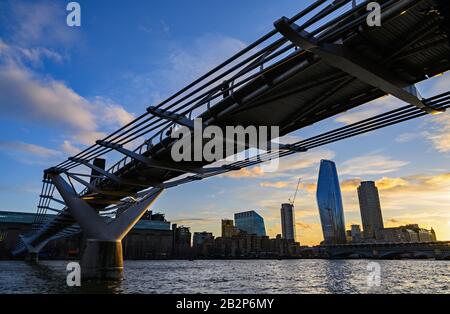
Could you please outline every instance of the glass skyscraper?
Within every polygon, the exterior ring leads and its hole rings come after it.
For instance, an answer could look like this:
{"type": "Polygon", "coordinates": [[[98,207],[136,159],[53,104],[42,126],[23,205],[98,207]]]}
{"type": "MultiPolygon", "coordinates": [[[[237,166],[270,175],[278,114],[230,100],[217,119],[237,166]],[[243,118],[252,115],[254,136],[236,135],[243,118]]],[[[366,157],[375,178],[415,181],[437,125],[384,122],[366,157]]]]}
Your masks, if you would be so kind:
{"type": "Polygon", "coordinates": [[[342,199],[338,177],[336,167],[334,162],[329,160],[321,160],[316,195],[325,244],[341,244],[346,243],[345,223],[343,210],[342,199]]]}
{"type": "Polygon", "coordinates": [[[249,234],[255,234],[258,236],[266,236],[265,226],[263,217],[262,217],[254,211],[248,211],[244,212],[234,214],[235,225],[237,228],[246,232],[249,234]]]}

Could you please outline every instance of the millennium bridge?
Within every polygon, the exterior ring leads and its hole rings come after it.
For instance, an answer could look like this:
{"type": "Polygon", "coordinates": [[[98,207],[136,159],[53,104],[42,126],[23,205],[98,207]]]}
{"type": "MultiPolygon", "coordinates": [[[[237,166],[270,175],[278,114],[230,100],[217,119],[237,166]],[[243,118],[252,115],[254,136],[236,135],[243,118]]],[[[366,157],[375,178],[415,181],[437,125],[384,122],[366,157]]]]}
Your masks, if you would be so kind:
{"type": "MultiPolygon", "coordinates": [[[[30,233],[21,236],[21,242],[13,252],[36,258],[39,252],[49,241],[82,232],[87,240],[81,260],[82,278],[118,279],[123,274],[122,239],[163,191],[177,186],[248,167],[293,154],[298,154],[328,144],[409,120],[444,112],[450,105],[450,91],[424,100],[414,85],[444,72],[450,69],[450,29],[449,2],[445,0],[379,0],[381,26],[370,26],[367,22],[369,16],[368,1],[342,0],[317,0],[291,18],[277,17],[272,30],[210,71],[162,102],[146,108],[145,112],[129,123],[72,157],[44,171],[36,219],[30,233]],[[195,118],[201,118],[204,126],[216,126],[223,130],[228,126],[279,126],[280,137],[386,95],[391,95],[406,103],[403,107],[293,143],[269,146],[268,150],[235,162],[185,161],[175,162],[171,156],[171,148],[178,140],[169,135],[181,126],[193,129],[195,118]],[[50,220],[44,219],[49,211],[58,214],[50,220]]],[[[252,147],[244,145],[240,151],[247,151],[252,147]]]]}

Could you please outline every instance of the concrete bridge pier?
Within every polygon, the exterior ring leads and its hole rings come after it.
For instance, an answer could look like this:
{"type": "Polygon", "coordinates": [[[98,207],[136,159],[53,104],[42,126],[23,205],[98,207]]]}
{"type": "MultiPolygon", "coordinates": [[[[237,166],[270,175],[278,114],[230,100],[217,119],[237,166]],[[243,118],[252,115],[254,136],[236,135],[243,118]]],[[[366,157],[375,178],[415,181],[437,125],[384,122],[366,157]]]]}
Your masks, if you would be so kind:
{"type": "Polygon", "coordinates": [[[138,200],[130,203],[124,211],[112,221],[108,222],[101,217],[98,212],[87,203],[84,199],[80,198],[76,192],[59,174],[49,173],[49,176],[65,203],[71,214],[79,224],[87,240],[81,259],[81,276],[83,280],[87,279],[106,280],[121,280],[123,277],[123,267],[124,267],[121,241],[163,191],[163,188],[157,187],[144,192],[139,193],[138,200]]]}
{"type": "Polygon", "coordinates": [[[39,260],[38,255],[39,257],[39,253],[35,252],[27,252],[26,256],[25,257],[25,261],[30,263],[37,264],[39,260]]]}
{"type": "Polygon", "coordinates": [[[82,255],[80,264],[82,272],[81,273],[83,279],[117,280],[123,279],[123,262],[122,245],[121,240],[115,240],[105,241],[94,239],[87,239],[86,246],[82,255]]]}

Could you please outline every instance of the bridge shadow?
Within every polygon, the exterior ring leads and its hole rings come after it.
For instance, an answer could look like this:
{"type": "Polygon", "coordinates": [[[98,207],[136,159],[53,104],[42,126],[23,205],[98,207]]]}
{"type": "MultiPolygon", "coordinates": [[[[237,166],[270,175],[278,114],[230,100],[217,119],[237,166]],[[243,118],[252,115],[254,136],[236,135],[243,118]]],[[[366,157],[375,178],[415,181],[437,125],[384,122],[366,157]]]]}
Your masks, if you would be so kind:
{"type": "Polygon", "coordinates": [[[382,254],[378,255],[378,259],[393,259],[408,258],[421,259],[425,259],[434,258],[434,254],[433,253],[425,252],[418,252],[410,251],[404,250],[406,251],[389,252],[382,254]]]}
{"type": "Polygon", "coordinates": [[[29,278],[32,283],[39,286],[36,288],[39,293],[47,293],[54,294],[52,293],[65,294],[116,294],[122,292],[122,282],[120,281],[82,280],[80,287],[75,286],[70,288],[67,284],[67,275],[66,266],[69,261],[53,261],[31,262],[26,261],[25,263],[28,269],[31,278],[29,278]]]}
{"type": "Polygon", "coordinates": [[[343,252],[332,254],[331,258],[336,259],[368,259],[373,258],[372,254],[368,253],[362,252],[355,253],[354,251],[346,251],[348,252],[343,252]]]}

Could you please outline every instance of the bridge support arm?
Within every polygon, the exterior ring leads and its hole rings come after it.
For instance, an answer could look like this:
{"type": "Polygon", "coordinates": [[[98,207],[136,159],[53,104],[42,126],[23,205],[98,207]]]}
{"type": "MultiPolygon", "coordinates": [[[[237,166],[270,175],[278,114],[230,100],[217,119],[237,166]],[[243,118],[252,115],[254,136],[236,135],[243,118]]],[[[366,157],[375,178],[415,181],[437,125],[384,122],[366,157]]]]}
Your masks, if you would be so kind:
{"type": "Polygon", "coordinates": [[[163,188],[153,188],[139,201],[134,203],[127,209],[118,217],[109,225],[111,232],[116,239],[122,240],[126,235],[139,220],[142,216],[159,196],[163,192],[163,188]]]}
{"type": "Polygon", "coordinates": [[[147,111],[155,116],[171,121],[172,121],[180,125],[185,126],[191,129],[194,129],[194,121],[190,119],[183,115],[166,110],[158,108],[157,108],[153,106],[147,108],[147,111]]]}
{"type": "Polygon", "coordinates": [[[82,164],[101,174],[106,177],[114,181],[119,184],[125,185],[129,185],[147,187],[147,185],[143,183],[128,179],[124,179],[113,174],[95,165],[90,163],[86,160],[70,157],[69,160],[82,164]]]}
{"type": "Polygon", "coordinates": [[[26,260],[30,262],[34,263],[38,262],[39,253],[42,249],[49,241],[50,240],[48,240],[41,242],[37,245],[32,245],[28,239],[22,235],[19,235],[19,236],[27,251],[27,255],[26,260]]]}
{"type": "Polygon", "coordinates": [[[94,238],[98,239],[111,240],[111,235],[107,231],[107,224],[89,204],[85,200],[81,199],[69,184],[58,174],[49,174],[49,176],[58,191],[65,202],[71,214],[80,225],[87,238],[94,238]]]}
{"type": "Polygon", "coordinates": [[[48,173],[48,175],[65,202],[71,214],[79,224],[87,239],[85,251],[82,254],[81,262],[83,279],[121,279],[123,275],[123,263],[122,246],[121,241],[139,220],[157,198],[162,192],[163,188],[154,188],[144,194],[139,201],[134,202],[123,212],[112,221],[108,223],[99,215],[97,211],[78,195],[70,185],[58,173],[48,173]]]}
{"type": "Polygon", "coordinates": [[[321,43],[307,32],[294,23],[290,23],[289,19],[284,17],[275,22],[275,27],[278,31],[292,42],[298,46],[317,55],[330,65],[341,70],[362,81],[398,98],[399,99],[415,106],[429,113],[436,114],[442,111],[428,106],[418,98],[418,94],[415,88],[381,65],[359,55],[339,44],[321,43]]]}
{"type": "Polygon", "coordinates": [[[129,150],[118,144],[113,143],[99,140],[96,143],[102,146],[113,149],[125,155],[149,166],[150,167],[168,170],[173,171],[177,171],[187,173],[196,173],[198,174],[205,173],[208,169],[188,167],[174,162],[169,162],[161,161],[151,158],[150,158],[129,150]]]}

